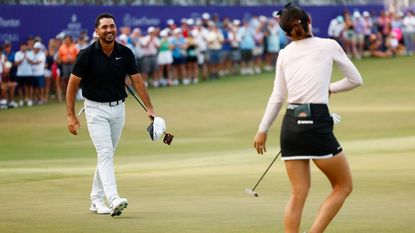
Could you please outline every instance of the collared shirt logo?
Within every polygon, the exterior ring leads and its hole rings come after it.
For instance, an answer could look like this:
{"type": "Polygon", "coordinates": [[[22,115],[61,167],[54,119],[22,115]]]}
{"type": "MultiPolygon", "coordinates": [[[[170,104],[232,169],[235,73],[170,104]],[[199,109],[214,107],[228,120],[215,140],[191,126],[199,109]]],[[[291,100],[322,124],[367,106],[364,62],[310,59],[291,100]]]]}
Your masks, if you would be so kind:
{"type": "Polygon", "coordinates": [[[117,57],[114,59],[119,60],[123,57],[117,57]]]}

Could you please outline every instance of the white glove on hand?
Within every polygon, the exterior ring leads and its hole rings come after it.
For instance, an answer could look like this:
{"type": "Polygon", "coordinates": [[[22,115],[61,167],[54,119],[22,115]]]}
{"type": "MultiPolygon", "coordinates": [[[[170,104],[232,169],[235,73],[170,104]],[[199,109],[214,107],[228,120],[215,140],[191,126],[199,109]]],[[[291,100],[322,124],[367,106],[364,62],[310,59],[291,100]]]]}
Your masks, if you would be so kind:
{"type": "Polygon", "coordinates": [[[332,113],[330,114],[333,119],[334,124],[336,125],[340,123],[341,121],[341,116],[335,113],[332,113]]]}

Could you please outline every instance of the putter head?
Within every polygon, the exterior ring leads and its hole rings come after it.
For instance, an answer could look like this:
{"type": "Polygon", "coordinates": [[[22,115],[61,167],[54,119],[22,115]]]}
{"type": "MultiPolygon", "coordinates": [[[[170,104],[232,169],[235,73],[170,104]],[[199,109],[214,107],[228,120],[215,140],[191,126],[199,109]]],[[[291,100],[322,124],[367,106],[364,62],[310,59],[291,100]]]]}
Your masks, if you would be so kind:
{"type": "Polygon", "coordinates": [[[165,138],[164,136],[163,142],[168,145],[169,145],[171,144],[174,137],[175,136],[169,133],[165,133],[165,138]]]}
{"type": "Polygon", "coordinates": [[[250,189],[246,188],[245,191],[245,193],[251,196],[258,197],[259,195],[254,191],[250,189]]]}

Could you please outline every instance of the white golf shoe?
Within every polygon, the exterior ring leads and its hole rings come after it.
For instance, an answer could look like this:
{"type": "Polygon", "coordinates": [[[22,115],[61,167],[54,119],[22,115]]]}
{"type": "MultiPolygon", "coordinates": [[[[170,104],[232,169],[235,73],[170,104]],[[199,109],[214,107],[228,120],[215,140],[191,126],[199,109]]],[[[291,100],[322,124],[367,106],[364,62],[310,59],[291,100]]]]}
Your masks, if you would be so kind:
{"type": "Polygon", "coordinates": [[[110,214],[112,210],[106,206],[103,200],[101,199],[96,199],[92,201],[90,207],[90,211],[99,214],[110,214]]]}
{"type": "Polygon", "coordinates": [[[111,215],[112,217],[121,215],[123,210],[128,207],[128,200],[126,198],[122,198],[118,197],[112,201],[110,206],[111,210],[111,215]]]}

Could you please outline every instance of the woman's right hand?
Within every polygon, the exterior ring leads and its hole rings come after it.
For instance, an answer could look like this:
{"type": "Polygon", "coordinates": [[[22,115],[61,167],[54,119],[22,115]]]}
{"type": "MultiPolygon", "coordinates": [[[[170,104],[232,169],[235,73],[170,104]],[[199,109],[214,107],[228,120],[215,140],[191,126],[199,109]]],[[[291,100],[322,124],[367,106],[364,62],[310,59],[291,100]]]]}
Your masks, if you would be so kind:
{"type": "Polygon", "coordinates": [[[267,133],[263,132],[258,132],[255,137],[254,140],[254,146],[256,149],[258,154],[264,154],[262,153],[266,152],[266,147],[267,133]]]}

